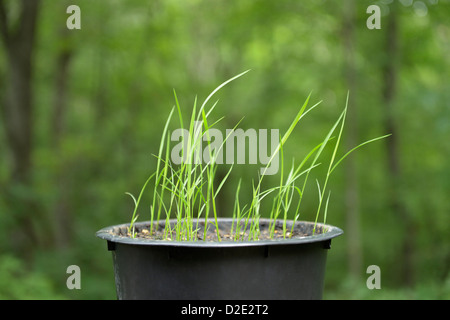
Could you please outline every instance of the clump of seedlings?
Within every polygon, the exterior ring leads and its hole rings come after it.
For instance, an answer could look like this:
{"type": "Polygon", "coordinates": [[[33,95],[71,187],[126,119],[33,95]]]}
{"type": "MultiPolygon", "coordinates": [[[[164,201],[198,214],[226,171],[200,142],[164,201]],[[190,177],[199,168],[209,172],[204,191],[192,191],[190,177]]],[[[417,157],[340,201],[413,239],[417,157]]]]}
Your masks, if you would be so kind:
{"type": "Polygon", "coordinates": [[[219,222],[216,199],[231,173],[233,165],[217,184],[216,175],[218,165],[217,158],[229,136],[219,145],[211,143],[210,131],[222,118],[214,122],[210,120],[211,113],[217,105],[217,100],[207,111],[207,104],[216,93],[224,86],[248,72],[246,71],[217,86],[199,108],[195,99],[188,127],[184,128],[184,123],[181,108],[174,90],[175,105],[170,112],[162,132],[158,154],[156,156],[156,169],[145,182],[137,198],[127,191],[134,201],[134,209],[126,235],[133,238],[141,237],[159,240],[186,241],[252,241],[263,239],[283,239],[327,232],[318,222],[323,211],[323,224],[326,223],[330,194],[327,187],[331,175],[342,161],[351,153],[364,145],[389,136],[385,135],[361,143],[339,158],[337,156],[345,123],[348,101],[348,96],[344,109],[323,140],[317,145],[297,164],[293,164],[285,178],[283,152],[284,145],[299,122],[321,102],[308,107],[309,95],[271,155],[257,182],[253,183],[251,201],[243,206],[240,202],[241,180],[237,185],[234,201],[233,217],[222,226],[219,222]],[[307,230],[301,230],[298,223],[300,208],[310,173],[315,167],[325,164],[317,162],[328,144],[334,144],[324,180],[321,184],[316,180],[319,198],[314,224],[307,230]],[[179,150],[180,162],[175,164],[171,157],[170,134],[169,125],[176,112],[180,128],[187,131],[188,135],[182,135],[179,150]],[[138,208],[146,188],[151,188],[153,196],[150,207],[150,222],[144,227],[136,227],[138,208]],[[280,180],[278,184],[263,190],[262,183],[266,171],[276,156],[281,156],[280,180]],[[267,198],[272,200],[268,219],[261,219],[261,201],[267,198]],[[198,148],[207,140],[207,154],[202,156],[204,161],[198,161],[198,148]],[[288,220],[288,215],[294,214],[294,220],[288,220]]]}

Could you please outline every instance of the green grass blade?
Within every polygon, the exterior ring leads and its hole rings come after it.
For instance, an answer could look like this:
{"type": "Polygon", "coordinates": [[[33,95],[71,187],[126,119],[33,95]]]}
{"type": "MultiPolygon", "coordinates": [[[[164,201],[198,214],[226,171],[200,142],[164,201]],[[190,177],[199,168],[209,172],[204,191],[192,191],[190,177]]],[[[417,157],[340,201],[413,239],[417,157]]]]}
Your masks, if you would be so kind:
{"type": "Polygon", "coordinates": [[[387,134],[379,137],[368,140],[364,142],[353,148],[349,151],[336,162],[332,168],[330,172],[330,173],[333,172],[336,167],[350,154],[354,151],[365,145],[375,141],[383,139],[388,137],[392,135],[391,134],[387,134]]]}
{"type": "Polygon", "coordinates": [[[200,109],[200,113],[204,108],[205,106],[212,96],[217,92],[223,87],[229,83],[242,76],[251,70],[249,69],[229,79],[221,84],[209,94],[209,95],[205,100],[200,109]]]}

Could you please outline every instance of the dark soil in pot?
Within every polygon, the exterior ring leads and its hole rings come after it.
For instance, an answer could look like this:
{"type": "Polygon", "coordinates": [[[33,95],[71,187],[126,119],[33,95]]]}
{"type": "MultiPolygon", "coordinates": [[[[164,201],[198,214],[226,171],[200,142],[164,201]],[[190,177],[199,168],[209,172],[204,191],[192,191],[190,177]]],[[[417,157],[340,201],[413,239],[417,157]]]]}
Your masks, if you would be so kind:
{"type": "MultiPolygon", "coordinates": [[[[275,222],[273,236],[270,238],[271,226],[268,219],[260,219],[259,226],[259,230],[257,239],[249,239],[249,234],[248,230],[239,232],[238,239],[236,240],[236,225],[232,223],[232,219],[220,219],[219,228],[219,234],[221,241],[244,241],[266,240],[297,239],[313,235],[314,234],[319,235],[324,232],[324,228],[321,224],[317,224],[314,231],[314,224],[301,222],[297,222],[295,228],[292,230],[292,221],[289,221],[286,226],[286,234],[284,231],[284,226],[281,220],[275,222]]],[[[161,240],[172,241],[176,238],[175,231],[172,232],[170,237],[164,233],[165,221],[154,223],[152,235],[150,233],[150,222],[137,223],[134,230],[136,238],[145,239],[161,240]]],[[[211,220],[207,229],[205,240],[204,225],[204,220],[200,220],[194,223],[194,228],[198,230],[194,241],[209,241],[218,242],[217,229],[211,220]]],[[[124,225],[114,230],[115,235],[123,237],[130,237],[128,230],[128,225],[124,225]]],[[[244,230],[245,221],[241,221],[241,226],[240,230],[244,230]]],[[[171,229],[174,229],[175,220],[171,220],[171,229]]]]}

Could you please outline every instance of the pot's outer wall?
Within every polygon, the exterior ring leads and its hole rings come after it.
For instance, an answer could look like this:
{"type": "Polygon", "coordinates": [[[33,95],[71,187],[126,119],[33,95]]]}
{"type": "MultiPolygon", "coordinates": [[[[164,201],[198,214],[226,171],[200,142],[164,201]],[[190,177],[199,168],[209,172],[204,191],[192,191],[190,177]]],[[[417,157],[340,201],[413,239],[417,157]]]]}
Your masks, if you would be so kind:
{"type": "Polygon", "coordinates": [[[125,244],[116,244],[113,254],[118,299],[147,299],[154,300],[161,299],[200,300],[217,299],[242,299],[255,300],[268,299],[272,300],[281,299],[285,300],[298,299],[321,299],[325,272],[327,250],[322,242],[303,245],[267,247],[250,247],[203,248],[130,246],[125,244]]]}
{"type": "Polygon", "coordinates": [[[198,246],[193,244],[162,242],[145,242],[113,237],[101,230],[97,236],[107,240],[109,250],[112,251],[117,294],[118,299],[163,300],[220,300],[224,299],[235,300],[275,300],[322,299],[327,253],[331,243],[331,239],[343,233],[339,228],[328,226],[331,232],[295,241],[284,241],[241,243],[235,246],[228,244],[202,244],[198,246]]]}

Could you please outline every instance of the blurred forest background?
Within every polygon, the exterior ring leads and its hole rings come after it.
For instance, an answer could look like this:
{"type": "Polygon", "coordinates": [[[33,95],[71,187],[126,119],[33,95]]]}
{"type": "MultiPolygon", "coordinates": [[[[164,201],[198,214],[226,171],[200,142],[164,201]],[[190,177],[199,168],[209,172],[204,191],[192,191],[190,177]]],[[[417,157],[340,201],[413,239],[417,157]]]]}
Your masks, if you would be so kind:
{"type": "MultiPolygon", "coordinates": [[[[157,162],[151,154],[156,154],[164,122],[174,104],[173,89],[177,92],[183,111],[189,114],[196,94],[201,102],[220,83],[247,69],[253,70],[221,90],[213,117],[225,116],[219,128],[232,128],[243,117],[240,128],[276,128],[284,132],[310,92],[312,103],[324,100],[295,130],[286,147],[285,159],[301,158],[324,137],[343,109],[348,91],[351,95],[342,153],[358,143],[391,132],[392,137],[364,147],[346,160],[330,181],[332,193],[327,222],[342,228],[346,234],[334,240],[327,267],[325,299],[450,299],[450,230],[449,223],[450,201],[450,0],[297,1],[227,0],[106,0],[102,1],[0,0],[0,299],[116,299],[112,259],[103,241],[95,237],[95,232],[105,226],[129,222],[134,205],[125,192],[137,193],[157,162]],[[66,8],[74,3],[81,8],[81,30],[68,30],[66,8]],[[381,7],[381,29],[368,30],[366,8],[373,3],[381,7]],[[81,290],[68,290],[66,269],[70,264],[81,267],[81,290]],[[377,264],[381,269],[381,290],[368,290],[366,268],[377,264]]],[[[241,165],[234,168],[234,174],[221,194],[219,210],[222,216],[230,215],[232,208],[227,197],[233,196],[239,176],[250,181],[260,169],[241,165]]],[[[314,219],[318,196],[314,184],[300,214],[303,220],[314,219]]],[[[141,221],[150,219],[144,204],[140,213],[141,221]]]]}

